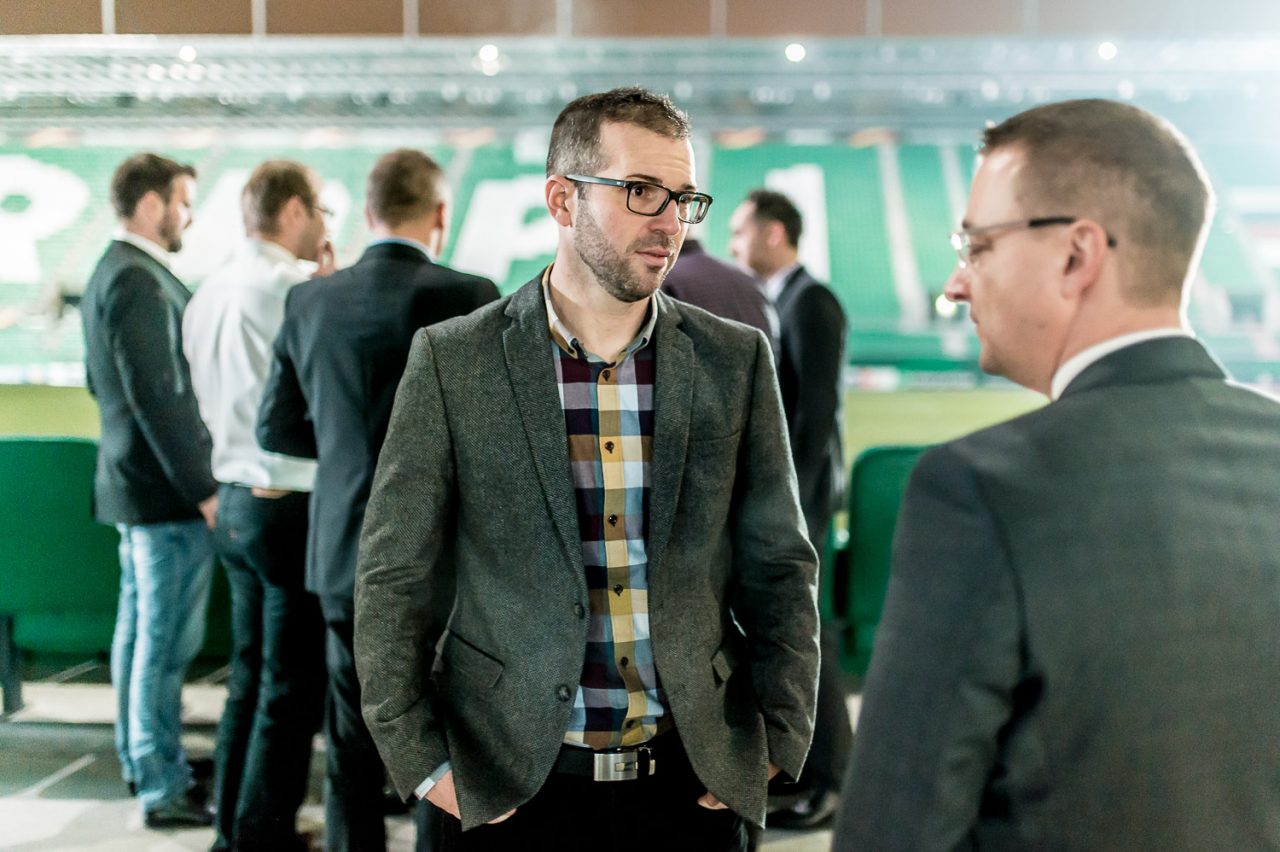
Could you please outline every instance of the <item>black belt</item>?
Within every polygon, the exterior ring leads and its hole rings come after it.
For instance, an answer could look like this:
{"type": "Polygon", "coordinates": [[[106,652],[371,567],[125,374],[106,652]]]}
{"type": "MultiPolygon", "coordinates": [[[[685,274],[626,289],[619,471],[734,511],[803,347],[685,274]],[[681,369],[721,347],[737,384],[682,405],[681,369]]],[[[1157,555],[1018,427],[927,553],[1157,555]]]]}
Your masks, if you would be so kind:
{"type": "Polygon", "coordinates": [[[628,781],[655,775],[657,767],[656,740],[643,745],[599,751],[571,745],[562,746],[555,765],[556,772],[587,778],[596,781],[628,781]]]}

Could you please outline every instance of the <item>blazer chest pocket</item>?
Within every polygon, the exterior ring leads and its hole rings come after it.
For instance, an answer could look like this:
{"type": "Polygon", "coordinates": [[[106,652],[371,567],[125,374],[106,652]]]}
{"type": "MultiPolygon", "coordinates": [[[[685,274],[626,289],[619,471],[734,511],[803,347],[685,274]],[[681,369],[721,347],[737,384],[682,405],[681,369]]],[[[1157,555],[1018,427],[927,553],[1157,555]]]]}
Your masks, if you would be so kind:
{"type": "Polygon", "coordinates": [[[496,686],[504,670],[504,664],[492,656],[463,639],[455,633],[450,632],[443,649],[444,677],[447,683],[459,677],[484,688],[492,688],[496,686]]]}

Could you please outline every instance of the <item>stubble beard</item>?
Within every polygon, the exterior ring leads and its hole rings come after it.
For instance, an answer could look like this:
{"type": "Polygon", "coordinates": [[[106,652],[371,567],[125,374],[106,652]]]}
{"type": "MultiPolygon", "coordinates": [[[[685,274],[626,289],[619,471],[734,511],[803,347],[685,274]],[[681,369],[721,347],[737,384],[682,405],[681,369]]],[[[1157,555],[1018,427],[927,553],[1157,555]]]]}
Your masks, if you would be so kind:
{"type": "MultiPolygon", "coordinates": [[[[614,298],[627,303],[634,303],[650,296],[658,289],[665,277],[670,266],[642,275],[636,273],[629,262],[610,245],[599,225],[590,213],[588,204],[581,207],[575,229],[574,247],[579,257],[592,272],[603,289],[614,298]]],[[[675,251],[674,240],[662,239],[659,234],[652,239],[634,242],[628,251],[659,246],[675,251]]]]}

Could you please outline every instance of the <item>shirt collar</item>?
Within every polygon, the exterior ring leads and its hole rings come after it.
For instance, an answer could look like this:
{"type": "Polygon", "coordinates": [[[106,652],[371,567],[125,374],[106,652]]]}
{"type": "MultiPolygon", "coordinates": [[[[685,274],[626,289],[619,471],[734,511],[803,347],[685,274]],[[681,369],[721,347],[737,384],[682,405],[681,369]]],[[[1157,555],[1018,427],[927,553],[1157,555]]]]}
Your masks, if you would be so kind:
{"type": "Polygon", "coordinates": [[[267,240],[251,237],[246,239],[246,244],[250,250],[275,262],[296,265],[300,263],[299,259],[290,251],[277,243],[267,240]]]}
{"type": "Polygon", "coordinates": [[[427,259],[434,263],[436,259],[431,251],[425,244],[407,237],[391,236],[373,240],[368,243],[367,248],[385,244],[393,244],[404,245],[416,249],[425,255],[427,259]]]}
{"type": "MultiPolygon", "coordinates": [[[[553,263],[545,269],[541,281],[550,334],[553,340],[560,349],[575,358],[605,360],[592,353],[588,352],[577,337],[565,326],[553,307],[550,291],[550,278],[553,263]]],[[[647,310],[647,317],[634,340],[618,354],[616,363],[620,363],[647,345],[652,337],[657,318],[657,312],[653,297],[651,297],[647,310]]]]}
{"type": "Polygon", "coordinates": [[[776,303],[792,274],[801,266],[797,261],[778,270],[764,281],[764,292],[771,303],[776,303]]]}
{"type": "Polygon", "coordinates": [[[1130,333],[1111,338],[1080,351],[1062,364],[1052,376],[1050,399],[1057,400],[1071,382],[1090,366],[1110,354],[1126,347],[1151,340],[1169,337],[1192,337],[1189,331],[1180,327],[1164,327],[1130,333]]]}
{"type": "Polygon", "coordinates": [[[171,268],[171,254],[158,244],[120,226],[113,235],[114,239],[131,244],[145,252],[167,269],[171,268]]]}

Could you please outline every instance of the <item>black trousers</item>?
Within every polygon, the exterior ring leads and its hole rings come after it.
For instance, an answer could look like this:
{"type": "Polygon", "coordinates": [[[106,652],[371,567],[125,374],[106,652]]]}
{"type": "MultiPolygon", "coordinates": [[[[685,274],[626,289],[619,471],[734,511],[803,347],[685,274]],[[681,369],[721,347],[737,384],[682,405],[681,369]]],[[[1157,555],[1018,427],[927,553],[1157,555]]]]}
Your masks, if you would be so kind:
{"type": "Polygon", "coordinates": [[[501,824],[480,826],[463,833],[460,821],[447,814],[442,815],[441,852],[509,852],[515,850],[642,852],[670,852],[687,849],[703,852],[740,852],[748,847],[743,819],[730,810],[708,810],[696,802],[707,791],[692,770],[676,731],[662,735],[655,775],[631,781],[601,782],[553,771],[537,794],[501,824]]]}
{"type": "Polygon", "coordinates": [[[233,644],[227,698],[216,737],[214,796],[216,811],[214,849],[269,849],[276,852],[302,847],[295,828],[296,815],[305,795],[314,734],[318,731],[323,710],[324,670],[320,645],[323,629],[318,600],[303,588],[308,494],[292,494],[276,499],[255,498],[247,487],[224,485],[220,490],[214,546],[228,577],[231,594],[233,644]]]}

